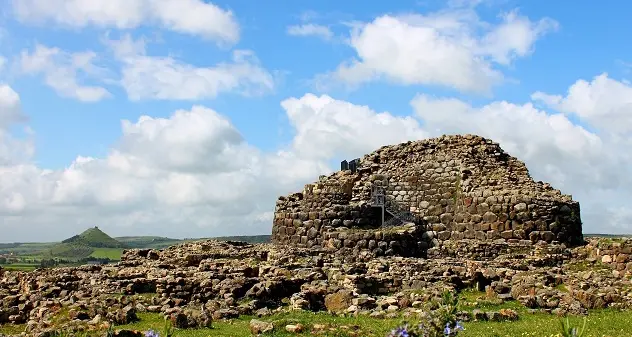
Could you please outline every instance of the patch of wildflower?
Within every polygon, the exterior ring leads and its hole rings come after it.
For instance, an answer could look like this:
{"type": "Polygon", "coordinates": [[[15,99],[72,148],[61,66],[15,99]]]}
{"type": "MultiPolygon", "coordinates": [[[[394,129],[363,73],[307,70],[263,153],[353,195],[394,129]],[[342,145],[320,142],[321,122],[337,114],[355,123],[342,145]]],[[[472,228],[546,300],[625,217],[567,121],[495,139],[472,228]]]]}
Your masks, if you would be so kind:
{"type": "Polygon", "coordinates": [[[151,330],[149,330],[145,333],[145,337],[160,337],[159,333],[154,331],[154,330],[149,329],[151,330]]]}
{"type": "Polygon", "coordinates": [[[465,330],[461,322],[457,320],[457,312],[458,298],[451,292],[447,291],[443,293],[441,300],[432,302],[430,306],[431,310],[424,312],[416,324],[405,323],[401,326],[391,331],[388,337],[452,337],[457,336],[459,332],[465,330]]]}

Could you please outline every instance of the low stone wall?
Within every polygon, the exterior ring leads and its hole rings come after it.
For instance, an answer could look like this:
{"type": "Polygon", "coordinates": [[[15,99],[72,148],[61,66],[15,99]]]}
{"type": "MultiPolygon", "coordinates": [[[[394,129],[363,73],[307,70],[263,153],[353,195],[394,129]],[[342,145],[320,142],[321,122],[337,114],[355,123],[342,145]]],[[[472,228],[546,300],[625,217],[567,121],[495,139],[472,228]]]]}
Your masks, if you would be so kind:
{"type": "Polygon", "coordinates": [[[373,229],[364,230],[360,229],[324,232],[322,245],[327,251],[351,261],[358,259],[361,260],[368,258],[395,255],[409,257],[425,257],[428,249],[431,243],[429,238],[425,233],[423,226],[418,226],[412,223],[401,226],[385,228],[377,230],[373,229]]]}
{"type": "Polygon", "coordinates": [[[615,239],[603,238],[588,238],[588,244],[578,251],[578,257],[583,257],[596,260],[605,265],[609,266],[619,275],[632,275],[632,238],[619,238],[615,239]]]}
{"type": "Polygon", "coordinates": [[[438,246],[433,247],[428,250],[427,255],[430,258],[444,258],[448,257],[452,258],[479,261],[496,259],[500,257],[512,258],[536,266],[543,266],[540,260],[545,261],[545,263],[554,265],[559,263],[572,257],[571,250],[562,244],[551,244],[544,241],[540,241],[535,244],[528,240],[508,240],[500,239],[493,241],[484,241],[466,239],[462,240],[451,240],[443,242],[438,246]]]}

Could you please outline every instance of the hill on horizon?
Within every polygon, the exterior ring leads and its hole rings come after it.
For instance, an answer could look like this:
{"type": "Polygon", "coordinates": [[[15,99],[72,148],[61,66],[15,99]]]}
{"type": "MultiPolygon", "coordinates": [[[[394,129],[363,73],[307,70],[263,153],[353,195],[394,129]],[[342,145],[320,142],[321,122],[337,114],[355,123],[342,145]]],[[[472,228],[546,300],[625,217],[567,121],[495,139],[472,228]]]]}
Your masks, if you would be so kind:
{"type": "Polygon", "coordinates": [[[84,245],[95,248],[125,248],[124,244],[111,237],[96,226],[86,230],[80,234],[74,236],[62,241],[63,244],[79,244],[84,245]]]}
{"type": "MultiPolygon", "coordinates": [[[[60,243],[56,244],[46,251],[45,255],[53,257],[57,257],[73,259],[80,259],[87,258],[94,255],[97,250],[102,251],[121,251],[125,248],[129,248],[125,244],[111,237],[96,226],[91,228],[90,228],[79,234],[64,240],[60,243]]],[[[111,256],[120,256],[120,252],[111,256]]],[[[98,255],[104,255],[101,251],[98,255]]]]}

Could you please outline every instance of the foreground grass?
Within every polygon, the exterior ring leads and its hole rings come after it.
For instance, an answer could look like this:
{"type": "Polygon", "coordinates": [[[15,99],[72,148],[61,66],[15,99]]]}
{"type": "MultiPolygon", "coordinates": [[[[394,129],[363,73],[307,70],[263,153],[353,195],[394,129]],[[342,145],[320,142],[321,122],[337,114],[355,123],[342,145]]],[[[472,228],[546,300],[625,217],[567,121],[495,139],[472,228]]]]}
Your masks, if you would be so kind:
{"type": "MultiPolygon", "coordinates": [[[[335,317],[326,313],[295,312],[280,314],[260,319],[267,322],[273,322],[276,330],[266,336],[308,336],[317,334],[323,336],[374,336],[383,337],[387,335],[389,331],[401,323],[403,319],[376,319],[364,316],[352,317],[335,317]],[[299,334],[285,332],[285,325],[298,323],[305,326],[305,331],[299,334]],[[328,326],[324,331],[317,332],[311,330],[315,324],[328,326]]],[[[468,322],[464,324],[467,329],[458,336],[467,337],[545,337],[557,336],[560,331],[560,318],[556,316],[547,314],[521,314],[520,320],[513,322],[468,322]]],[[[632,311],[619,311],[607,309],[592,311],[588,316],[585,337],[627,337],[632,336],[632,311]]],[[[249,323],[253,317],[245,316],[235,320],[215,322],[212,329],[201,329],[175,330],[175,337],[205,337],[209,336],[226,337],[243,337],[250,336],[249,323]]],[[[139,313],[140,322],[115,327],[119,329],[134,329],[144,331],[151,329],[160,331],[165,324],[161,314],[139,313]]],[[[8,325],[0,327],[0,333],[9,334],[16,334],[23,331],[24,326],[14,326],[8,325]]],[[[584,318],[571,316],[570,321],[574,326],[581,326],[584,318]]]]}
{"type": "MultiPolygon", "coordinates": [[[[315,324],[324,324],[330,327],[339,327],[334,331],[324,331],[323,336],[377,336],[384,337],[395,327],[402,322],[402,319],[376,319],[362,316],[356,317],[336,317],[323,313],[296,312],[268,317],[260,320],[275,323],[276,330],[269,336],[307,336],[312,335],[311,327],[315,324]],[[300,323],[306,327],[305,331],[300,334],[287,333],[284,329],[285,325],[300,323]]],[[[513,322],[469,322],[464,324],[467,329],[458,336],[469,337],[547,337],[554,336],[560,332],[560,318],[554,315],[546,314],[522,314],[519,321],[513,322]]],[[[620,311],[608,309],[593,311],[589,314],[587,320],[585,337],[627,337],[632,336],[632,311],[620,311]]],[[[251,317],[244,317],[228,322],[216,322],[213,329],[185,330],[177,330],[175,336],[182,337],[204,337],[208,336],[229,337],[251,336],[249,329],[249,324],[251,317]]],[[[151,328],[158,329],[162,328],[163,324],[162,316],[158,314],[139,314],[140,322],[120,327],[132,329],[147,330],[151,328]]],[[[570,322],[575,326],[581,326],[583,322],[583,317],[571,317],[570,322]]]]}
{"type": "MultiPolygon", "coordinates": [[[[475,336],[479,337],[516,337],[520,336],[539,337],[543,337],[554,336],[560,332],[560,318],[556,316],[547,314],[522,314],[517,322],[470,322],[465,324],[466,330],[462,335],[465,337],[475,336]]],[[[632,311],[621,311],[606,309],[606,310],[591,311],[587,318],[585,337],[627,337],[632,336],[632,311]]],[[[570,317],[569,321],[574,326],[582,328],[583,318],[579,317],[570,317]]]]}
{"type": "MultiPolygon", "coordinates": [[[[519,320],[514,322],[464,322],[466,330],[458,335],[462,337],[543,337],[560,336],[561,318],[554,315],[541,313],[531,313],[517,301],[500,302],[486,296],[484,292],[464,291],[460,293],[460,310],[470,311],[476,308],[486,311],[496,311],[502,309],[513,309],[519,313],[519,320]]],[[[394,328],[401,324],[404,319],[378,319],[365,316],[349,317],[336,317],[323,312],[317,313],[299,311],[288,313],[283,313],[259,319],[274,324],[275,330],[265,336],[309,336],[313,335],[326,336],[372,336],[385,337],[394,328]],[[300,334],[285,332],[286,324],[300,324],[306,328],[300,334]],[[318,331],[314,330],[314,325],[321,325],[318,331]]],[[[583,337],[632,337],[632,311],[622,311],[611,309],[591,310],[587,317],[586,332],[583,337]]],[[[227,337],[241,337],[252,336],[249,327],[250,320],[255,317],[243,316],[238,319],[227,321],[216,321],[212,329],[201,329],[175,330],[175,337],[204,337],[208,336],[227,337]]],[[[146,331],[152,329],[162,332],[164,322],[162,314],[138,313],[139,321],[132,324],[117,326],[116,329],[125,329],[146,331]]],[[[18,334],[24,330],[24,325],[0,325],[0,334],[18,334]]],[[[570,321],[573,326],[581,327],[584,318],[571,316],[570,321]]],[[[62,310],[59,315],[67,315],[67,310],[62,310]]]]}
{"type": "MultiPolygon", "coordinates": [[[[315,324],[326,325],[327,329],[322,335],[327,336],[386,336],[393,327],[400,323],[402,319],[374,319],[366,317],[337,317],[324,313],[316,313],[302,311],[291,313],[285,313],[259,319],[266,322],[273,322],[275,327],[274,332],[265,335],[272,336],[312,336],[312,329],[315,324]],[[285,326],[289,324],[299,324],[305,325],[305,330],[300,334],[285,332],[285,326]]],[[[226,337],[252,336],[249,329],[250,320],[255,317],[244,316],[234,320],[214,322],[212,329],[198,329],[176,330],[174,336],[179,337],[205,337],[209,336],[226,337]]],[[[165,325],[161,314],[150,314],[144,313],[139,315],[140,321],[136,323],[117,327],[120,328],[144,330],[153,329],[159,330],[165,325]]]]}

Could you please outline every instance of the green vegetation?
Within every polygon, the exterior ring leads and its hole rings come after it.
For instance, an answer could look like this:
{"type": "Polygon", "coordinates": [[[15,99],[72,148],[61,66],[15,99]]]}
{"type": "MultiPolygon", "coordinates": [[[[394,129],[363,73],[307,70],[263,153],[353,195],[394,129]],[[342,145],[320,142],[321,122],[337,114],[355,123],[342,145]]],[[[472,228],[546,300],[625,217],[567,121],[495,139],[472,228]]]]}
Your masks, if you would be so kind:
{"type": "MultiPolygon", "coordinates": [[[[500,302],[491,294],[467,289],[458,294],[458,310],[470,311],[477,308],[486,311],[498,311],[502,309],[513,309],[519,314],[519,320],[510,322],[471,321],[462,323],[466,330],[458,333],[458,337],[564,337],[573,328],[577,328],[577,333],[582,332],[585,320],[585,330],[582,337],[629,337],[632,324],[632,311],[622,311],[611,309],[591,310],[586,318],[575,316],[561,318],[553,314],[539,313],[530,313],[528,309],[516,301],[500,302]]],[[[390,331],[403,323],[405,318],[378,319],[362,315],[356,316],[338,317],[322,312],[316,313],[305,311],[279,313],[269,317],[259,318],[248,316],[243,316],[235,320],[214,322],[212,328],[202,329],[174,330],[174,337],[204,337],[208,336],[241,337],[252,336],[248,325],[253,318],[274,324],[275,330],[263,336],[310,336],[319,331],[318,336],[371,336],[386,337],[390,331]],[[284,331],[287,324],[300,324],[305,327],[302,333],[291,333],[284,331]]],[[[165,325],[162,314],[154,313],[138,313],[139,321],[131,324],[116,326],[115,329],[125,329],[145,331],[152,329],[159,332],[162,337],[165,325]]],[[[2,325],[0,329],[0,334],[17,334],[25,330],[25,325],[2,325]]],[[[67,320],[68,310],[64,308],[52,319],[53,323],[67,320]]],[[[85,336],[102,336],[103,330],[97,334],[85,336]]],[[[455,310],[450,310],[451,316],[455,310]]]]}
{"type": "Polygon", "coordinates": [[[90,247],[99,248],[124,248],[124,245],[120,242],[106,234],[97,227],[93,227],[88,229],[82,233],[62,241],[62,244],[69,244],[82,245],[90,247]]]}
{"type": "Polygon", "coordinates": [[[36,268],[40,266],[38,265],[40,264],[19,263],[14,263],[16,264],[0,264],[0,268],[1,267],[8,270],[31,271],[36,269],[36,268]]]}
{"type": "Polygon", "coordinates": [[[93,227],[88,229],[82,233],[62,241],[62,242],[53,246],[46,252],[42,255],[52,258],[63,258],[73,260],[89,259],[90,257],[101,258],[107,258],[111,260],[119,260],[122,250],[126,245],[114,239],[102,231],[97,227],[93,227]]]}
{"type": "MultiPolygon", "coordinates": [[[[554,315],[546,314],[525,314],[521,315],[520,320],[513,322],[471,322],[465,324],[466,331],[462,335],[466,337],[472,336],[483,337],[515,337],[520,336],[537,337],[562,336],[557,334],[561,333],[560,324],[560,318],[554,315]]],[[[632,325],[632,311],[602,310],[591,311],[586,320],[586,329],[583,336],[588,337],[600,337],[604,336],[613,337],[625,337],[630,336],[630,328],[632,325]]],[[[570,324],[581,329],[583,322],[583,318],[577,317],[569,317],[570,324]]]]}
{"type": "MultiPolygon", "coordinates": [[[[351,317],[337,317],[324,313],[300,312],[278,314],[273,316],[259,319],[268,322],[273,322],[276,330],[263,336],[311,336],[314,325],[326,325],[326,330],[334,329],[320,336],[372,336],[385,337],[391,330],[402,322],[402,318],[394,319],[376,319],[365,316],[351,317]],[[287,333],[284,329],[285,325],[301,323],[305,328],[304,332],[299,334],[287,333]]],[[[464,322],[465,331],[459,332],[459,337],[547,337],[556,336],[561,337],[561,318],[550,314],[535,314],[521,313],[519,320],[514,322],[464,322]]],[[[586,320],[586,330],[582,337],[630,337],[629,329],[632,325],[632,311],[620,311],[608,309],[591,311],[586,320]]],[[[205,337],[209,336],[226,337],[243,337],[252,336],[249,329],[249,321],[255,317],[245,316],[235,320],[214,322],[212,329],[201,329],[181,330],[175,329],[174,337],[205,337]]],[[[115,329],[134,329],[144,331],[152,329],[162,332],[164,321],[161,314],[145,313],[138,313],[140,321],[129,325],[116,326],[115,329]]],[[[0,334],[14,334],[24,331],[25,326],[4,325],[0,327],[0,334]]],[[[581,328],[585,319],[581,317],[570,316],[569,321],[570,325],[581,328]]]]}
{"type": "MultiPolygon", "coordinates": [[[[190,239],[183,240],[154,236],[132,236],[113,238],[96,227],[94,227],[61,242],[43,243],[0,243],[0,266],[7,269],[30,271],[38,267],[49,267],[56,266],[77,265],[92,261],[104,263],[119,261],[124,249],[130,248],[137,248],[162,249],[182,243],[203,240],[208,238],[190,239]]],[[[251,243],[265,243],[270,242],[270,235],[256,235],[254,236],[232,236],[209,238],[224,241],[243,241],[251,243]]]]}
{"type": "Polygon", "coordinates": [[[90,257],[98,258],[103,259],[108,259],[114,261],[119,261],[121,257],[122,253],[123,250],[119,248],[95,248],[90,255],[90,257]]]}
{"type": "Polygon", "coordinates": [[[61,243],[54,246],[46,253],[43,255],[51,257],[70,258],[81,259],[90,256],[94,250],[94,248],[84,245],[80,244],[68,243],[61,243]]]}

